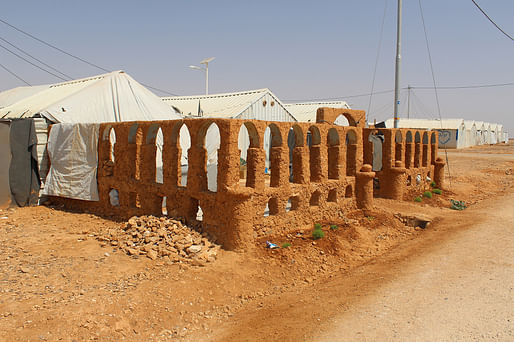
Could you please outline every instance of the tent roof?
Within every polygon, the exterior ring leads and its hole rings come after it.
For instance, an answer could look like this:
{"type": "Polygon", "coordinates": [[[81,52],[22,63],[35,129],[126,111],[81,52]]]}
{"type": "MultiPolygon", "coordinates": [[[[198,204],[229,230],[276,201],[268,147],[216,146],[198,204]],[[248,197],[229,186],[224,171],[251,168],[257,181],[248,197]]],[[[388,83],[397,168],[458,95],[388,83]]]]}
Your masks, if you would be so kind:
{"type": "Polygon", "coordinates": [[[167,106],[155,95],[123,71],[116,71],[110,73],[51,85],[0,110],[0,118],[16,118],[31,117],[40,114],[52,121],[74,123],[134,121],[139,120],[158,120],[177,119],[181,117],[167,106]]]}
{"type": "Polygon", "coordinates": [[[40,85],[38,86],[23,86],[14,88],[1,92],[0,93],[0,109],[11,105],[21,100],[31,96],[41,91],[50,87],[52,85],[40,85]]]}
{"type": "MultiPolygon", "coordinates": [[[[398,128],[426,129],[457,129],[464,125],[465,123],[463,119],[445,119],[441,120],[435,119],[430,120],[426,119],[410,119],[400,118],[398,122],[398,128]]],[[[394,119],[387,119],[385,123],[386,128],[394,128],[394,119]]]]}
{"type": "Polygon", "coordinates": [[[197,116],[200,107],[204,117],[229,118],[234,118],[240,115],[252,105],[268,94],[273,97],[276,103],[283,108],[285,112],[292,116],[290,113],[273,93],[267,88],[238,92],[190,96],[164,97],[160,98],[169,106],[186,116],[190,115],[197,116]]]}
{"type": "Polygon", "coordinates": [[[333,101],[329,102],[312,102],[296,103],[292,103],[284,104],[285,108],[289,110],[296,119],[301,122],[316,122],[316,113],[318,108],[324,107],[337,108],[341,108],[350,109],[350,106],[344,101],[333,101]]]}

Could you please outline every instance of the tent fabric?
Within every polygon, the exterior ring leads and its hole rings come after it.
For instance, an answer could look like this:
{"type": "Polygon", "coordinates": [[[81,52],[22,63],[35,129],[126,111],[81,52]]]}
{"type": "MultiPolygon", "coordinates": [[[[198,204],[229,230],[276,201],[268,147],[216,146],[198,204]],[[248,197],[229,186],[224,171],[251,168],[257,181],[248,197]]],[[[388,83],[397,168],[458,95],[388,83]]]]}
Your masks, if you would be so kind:
{"type": "Polygon", "coordinates": [[[97,153],[100,124],[74,124],[67,123],[53,125],[49,137],[47,149],[51,165],[42,194],[83,200],[94,201],[99,200],[96,176],[97,176],[98,155],[97,153]]]}
{"type": "Polygon", "coordinates": [[[158,97],[123,71],[116,71],[110,73],[72,81],[50,85],[49,87],[10,105],[0,109],[0,118],[26,118],[39,114],[56,123],[64,122],[69,123],[92,123],[181,119],[181,116],[158,97]]]}
{"type": "Polygon", "coordinates": [[[39,197],[40,182],[37,159],[37,141],[35,128],[33,120],[12,120],[10,127],[10,138],[11,160],[9,168],[9,184],[12,196],[18,206],[36,205],[39,197]]]}
{"type": "Polygon", "coordinates": [[[50,87],[50,85],[39,85],[37,86],[25,86],[13,88],[2,92],[0,92],[0,109],[11,105],[17,102],[33,95],[37,93],[50,87]]]}

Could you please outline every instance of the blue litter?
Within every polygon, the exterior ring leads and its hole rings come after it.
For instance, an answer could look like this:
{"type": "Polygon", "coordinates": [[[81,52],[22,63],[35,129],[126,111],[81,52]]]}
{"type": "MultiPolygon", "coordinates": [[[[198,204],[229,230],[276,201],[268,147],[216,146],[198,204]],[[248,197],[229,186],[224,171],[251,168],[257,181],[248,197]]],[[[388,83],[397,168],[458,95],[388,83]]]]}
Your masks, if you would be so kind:
{"type": "Polygon", "coordinates": [[[266,244],[267,248],[274,249],[280,248],[279,246],[275,244],[268,241],[266,241],[266,244]]]}

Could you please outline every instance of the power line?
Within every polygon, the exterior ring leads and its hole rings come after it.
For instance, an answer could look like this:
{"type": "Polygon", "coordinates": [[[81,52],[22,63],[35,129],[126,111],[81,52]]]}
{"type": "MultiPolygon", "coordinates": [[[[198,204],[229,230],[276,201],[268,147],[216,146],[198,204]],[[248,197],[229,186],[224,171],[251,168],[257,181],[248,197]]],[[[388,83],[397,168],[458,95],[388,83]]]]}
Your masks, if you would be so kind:
{"type": "Polygon", "coordinates": [[[5,39],[1,37],[0,36],[0,40],[1,40],[13,47],[19,51],[23,53],[33,59],[37,61],[43,65],[59,73],[69,79],[73,79],[74,78],[70,76],[49,65],[20,48],[16,46],[10,42],[5,39]]]}
{"type": "Polygon", "coordinates": [[[168,91],[157,88],[141,83],[140,84],[146,87],[160,92],[166,94],[173,96],[180,96],[180,95],[172,93],[168,91]]]}
{"type": "MultiPolygon", "coordinates": [[[[77,56],[67,52],[41,39],[36,37],[33,35],[13,25],[0,18],[0,22],[33,39],[60,52],[78,60],[91,66],[101,70],[107,73],[111,71],[95,64],[85,60],[77,56]]],[[[172,93],[168,91],[157,88],[141,83],[144,86],[161,92],[167,94],[174,96],[179,96],[176,94],[172,93]]],[[[73,77],[68,77],[71,79],[73,77]]]]}
{"type": "Polygon", "coordinates": [[[58,51],[78,60],[91,66],[99,69],[106,72],[110,72],[110,71],[97,65],[87,61],[79,57],[65,51],[43,40],[36,37],[29,33],[22,30],[15,26],[10,24],[4,20],[0,18],[0,22],[1,22],[10,27],[41,43],[58,51]]]}
{"type": "MultiPolygon", "coordinates": [[[[438,113],[441,125],[441,129],[443,129],[442,119],[438,94],[434,70],[431,55],[430,49],[427,32],[426,28],[421,0],[418,0],[420,12],[424,33],[427,51],[428,52],[429,62],[433,83],[433,85],[436,101],[438,113]]],[[[444,146],[445,155],[446,163],[449,177],[450,189],[451,187],[451,178],[450,165],[447,152],[446,146],[444,146]]]]}
{"type": "MultiPolygon", "coordinates": [[[[373,94],[375,82],[377,67],[379,59],[382,42],[384,25],[386,14],[388,1],[386,0],[385,2],[380,32],[379,39],[379,43],[378,45],[376,59],[373,74],[371,89],[371,94],[373,94]]],[[[372,95],[370,95],[368,106],[368,111],[366,112],[370,113],[371,106],[372,102],[372,95]]]]}
{"type": "Polygon", "coordinates": [[[9,73],[21,81],[29,86],[31,86],[31,84],[26,81],[22,78],[16,74],[0,63],[0,67],[2,68],[9,73]]]}
{"type": "MultiPolygon", "coordinates": [[[[293,100],[288,99],[282,100],[285,102],[320,101],[343,100],[349,98],[361,97],[366,96],[381,94],[389,93],[394,92],[394,88],[390,90],[386,90],[377,92],[363,94],[344,96],[328,98],[303,99],[299,99],[293,100]]],[[[490,84],[476,85],[452,86],[440,86],[436,88],[439,90],[464,89],[483,88],[491,87],[514,86],[514,81],[509,83],[490,84]]],[[[432,90],[436,87],[421,86],[417,87],[415,86],[411,86],[411,89],[416,89],[425,90],[423,89],[432,90]]],[[[404,87],[400,89],[405,91],[409,87],[404,87]]]]}
{"type": "Polygon", "coordinates": [[[496,28],[506,36],[513,41],[514,41],[514,38],[512,37],[499,27],[487,14],[477,3],[475,0],[471,0],[474,4],[484,15],[496,28]]]}
{"type": "Polygon", "coordinates": [[[25,58],[14,52],[8,48],[0,44],[0,47],[4,49],[12,54],[28,63],[41,70],[47,73],[52,75],[57,78],[58,78],[64,81],[66,81],[68,80],[52,72],[45,69],[34,63],[33,63],[25,58]]]}
{"type": "MultiPolygon", "coordinates": [[[[490,84],[477,85],[457,86],[450,86],[438,87],[438,89],[465,89],[478,88],[495,87],[506,86],[510,86],[514,85],[514,81],[510,83],[490,84]]],[[[410,87],[413,89],[435,89],[432,87],[410,87]]]]}

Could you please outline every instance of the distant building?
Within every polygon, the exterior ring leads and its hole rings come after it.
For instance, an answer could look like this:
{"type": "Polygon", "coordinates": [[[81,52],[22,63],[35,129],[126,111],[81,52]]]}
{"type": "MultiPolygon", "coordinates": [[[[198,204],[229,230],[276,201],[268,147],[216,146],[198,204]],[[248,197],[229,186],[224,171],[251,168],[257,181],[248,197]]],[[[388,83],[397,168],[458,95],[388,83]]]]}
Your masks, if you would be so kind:
{"type": "MultiPolygon", "coordinates": [[[[460,118],[456,119],[445,119],[441,120],[435,119],[410,119],[400,118],[398,121],[398,128],[426,129],[431,130],[437,130],[439,133],[439,148],[463,148],[477,145],[503,143],[508,141],[508,133],[503,131],[503,125],[487,123],[481,121],[465,120],[460,118]]],[[[376,125],[376,127],[394,128],[394,119],[389,119],[376,125]]]]}
{"type": "Polygon", "coordinates": [[[191,96],[161,97],[161,99],[167,104],[185,117],[203,117],[226,118],[248,119],[274,121],[289,122],[297,121],[295,117],[290,113],[276,96],[269,89],[265,88],[263,89],[227,93],[191,96]]]}

